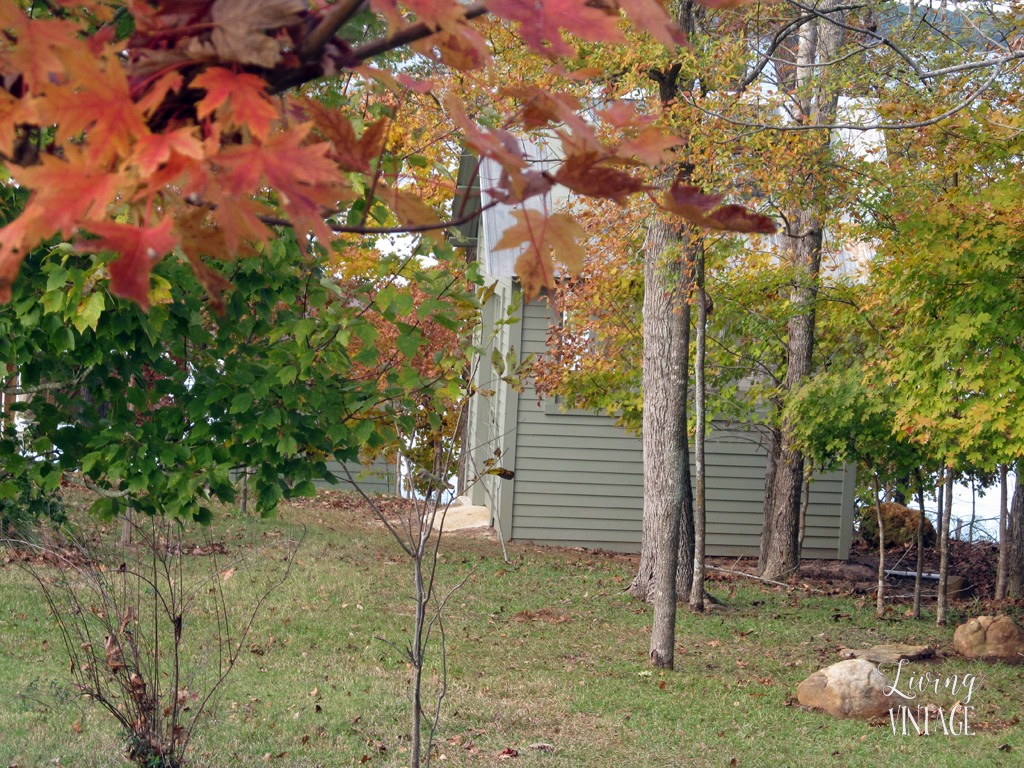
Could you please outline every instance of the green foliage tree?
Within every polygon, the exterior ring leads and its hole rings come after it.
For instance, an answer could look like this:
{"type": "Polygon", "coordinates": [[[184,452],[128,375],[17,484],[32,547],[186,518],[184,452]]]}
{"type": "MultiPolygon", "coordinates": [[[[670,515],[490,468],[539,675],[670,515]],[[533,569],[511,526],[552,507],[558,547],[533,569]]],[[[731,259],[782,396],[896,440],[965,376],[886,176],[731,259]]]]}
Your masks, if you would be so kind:
{"type": "Polygon", "coordinates": [[[28,475],[43,488],[56,488],[62,477],[75,478],[101,495],[93,509],[110,517],[125,508],[207,522],[211,497],[230,504],[235,498],[234,471],[254,467],[255,506],[267,515],[281,499],[314,494],[313,480],[336,482],[325,462],[358,460],[360,448],[394,443],[398,430],[413,431],[417,412],[425,406],[438,415],[460,396],[461,370],[468,363],[465,347],[478,302],[460,259],[444,243],[425,245],[437,266],[393,256],[378,260],[369,274],[340,280],[321,248],[311,248],[307,259],[286,231],[260,254],[234,263],[208,266],[225,282],[233,283],[220,318],[209,311],[189,264],[168,258],[154,269],[149,313],[108,293],[101,278],[109,259],[94,259],[62,244],[29,255],[31,270],[13,289],[12,301],[0,310],[0,360],[19,371],[18,392],[32,397],[11,409],[25,418],[7,422],[0,466],[11,477],[28,475]],[[421,349],[430,346],[421,328],[428,322],[451,328],[462,342],[429,350],[431,370],[423,369],[421,349]],[[394,330],[395,347],[378,344],[381,328],[394,330]],[[16,424],[30,452],[18,451],[16,424]],[[410,294],[413,283],[422,299],[417,307],[410,294]]]}

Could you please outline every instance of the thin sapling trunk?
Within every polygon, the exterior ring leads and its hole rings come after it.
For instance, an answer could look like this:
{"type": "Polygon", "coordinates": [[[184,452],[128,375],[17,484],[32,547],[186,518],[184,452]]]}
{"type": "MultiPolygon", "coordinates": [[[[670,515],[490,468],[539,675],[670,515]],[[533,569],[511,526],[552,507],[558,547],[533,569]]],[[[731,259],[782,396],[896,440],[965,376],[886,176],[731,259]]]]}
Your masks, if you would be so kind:
{"type": "Polygon", "coordinates": [[[873,476],[874,493],[876,502],[875,506],[879,533],[879,552],[878,583],[876,601],[876,616],[880,619],[884,618],[885,609],[884,600],[885,556],[885,532],[881,506],[881,495],[877,472],[873,476]]]}
{"type": "Polygon", "coordinates": [[[694,512],[694,568],[689,603],[691,611],[700,612],[704,611],[704,571],[706,531],[706,466],[705,457],[706,405],[705,366],[707,312],[704,278],[704,248],[699,247],[696,260],[697,314],[695,368],[695,405],[696,427],[695,439],[696,489],[694,512]]]}
{"type": "Polygon", "coordinates": [[[1000,600],[1004,599],[1006,595],[1007,555],[1007,524],[1008,502],[1008,466],[1002,463],[999,468],[1000,472],[1000,507],[999,530],[999,542],[995,599],[1000,600]]]}
{"type": "Polygon", "coordinates": [[[937,613],[936,624],[941,627],[946,625],[949,546],[949,539],[953,484],[953,473],[951,468],[946,468],[947,473],[944,492],[945,510],[940,538],[940,561],[939,580],[937,600],[937,613]]]}
{"type": "Polygon", "coordinates": [[[924,532],[925,514],[924,491],[923,481],[919,469],[917,493],[920,510],[918,522],[917,541],[917,556],[914,593],[913,614],[914,619],[920,619],[921,595],[923,572],[923,558],[924,544],[923,540],[924,532]]]}

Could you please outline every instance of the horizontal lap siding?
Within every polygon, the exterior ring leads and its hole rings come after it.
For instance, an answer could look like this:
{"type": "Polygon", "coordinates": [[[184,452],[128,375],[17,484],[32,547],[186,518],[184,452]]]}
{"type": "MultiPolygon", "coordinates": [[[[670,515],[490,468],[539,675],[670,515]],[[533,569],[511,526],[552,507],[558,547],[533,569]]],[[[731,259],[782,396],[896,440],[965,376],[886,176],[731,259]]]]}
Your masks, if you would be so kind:
{"type": "MultiPolygon", "coordinates": [[[[615,425],[613,417],[577,411],[562,413],[540,402],[531,384],[527,384],[518,406],[512,538],[545,544],[597,548],[628,552],[639,552],[642,533],[643,485],[643,457],[641,440],[615,425]]],[[[707,553],[711,556],[757,556],[763,519],[763,500],[766,459],[758,434],[721,430],[711,432],[707,446],[707,553]]],[[[835,557],[839,543],[840,509],[843,498],[843,473],[818,476],[812,484],[805,533],[805,557],[835,557]]],[[[536,302],[525,306],[522,327],[522,353],[544,354],[551,314],[545,303],[536,302]]]]}
{"type": "Polygon", "coordinates": [[[354,462],[346,462],[348,474],[338,461],[330,461],[326,464],[328,469],[339,481],[337,485],[332,485],[323,480],[314,480],[316,486],[330,490],[356,491],[356,487],[349,479],[349,473],[360,490],[369,495],[376,494],[395,494],[396,482],[393,468],[386,465],[382,462],[374,462],[370,467],[354,462]]]}

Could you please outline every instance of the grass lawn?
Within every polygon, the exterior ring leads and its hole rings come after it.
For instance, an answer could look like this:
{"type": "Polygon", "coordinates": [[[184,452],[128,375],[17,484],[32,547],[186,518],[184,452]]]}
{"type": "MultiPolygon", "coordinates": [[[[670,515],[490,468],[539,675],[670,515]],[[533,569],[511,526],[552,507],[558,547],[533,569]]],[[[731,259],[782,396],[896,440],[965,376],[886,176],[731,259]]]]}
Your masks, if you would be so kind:
{"type": "MultiPolygon", "coordinates": [[[[955,624],[985,609],[971,602],[955,605],[949,629],[897,615],[883,622],[875,621],[873,601],[737,583],[708,585],[728,605],[705,617],[679,610],[677,671],[653,673],[646,661],[652,610],[621,593],[633,574],[630,559],[509,543],[507,564],[497,543],[453,535],[442,544],[441,588],[465,581],[446,609],[448,681],[434,765],[490,765],[506,747],[519,751],[512,766],[879,766],[935,768],[1024,765],[1024,667],[982,664],[952,657],[910,666],[938,677],[969,673],[988,676],[974,696],[973,737],[894,736],[888,722],[841,721],[794,705],[797,684],[815,670],[840,660],[836,649],[888,642],[935,643],[949,650],[955,624]],[[553,753],[530,748],[534,743],[552,744],[553,753]]],[[[264,522],[221,515],[209,530],[193,532],[197,542],[212,538],[237,557],[272,539],[306,535],[290,580],[270,597],[247,642],[255,651],[241,659],[190,751],[193,766],[407,766],[409,669],[399,654],[376,636],[401,646],[411,629],[410,568],[384,530],[354,513],[312,506],[282,509],[279,519],[264,522]]],[[[122,735],[99,706],[71,694],[66,653],[30,576],[19,566],[0,567],[0,766],[120,766],[122,735]]],[[[224,586],[242,600],[258,576],[281,566],[275,550],[267,550],[224,586]]],[[[209,573],[209,557],[188,557],[186,569],[209,573]]],[[[427,697],[435,692],[439,678],[436,665],[425,674],[427,697]]],[[[947,707],[957,698],[943,693],[926,701],[947,707]]],[[[209,618],[197,614],[194,632],[209,618]]]]}

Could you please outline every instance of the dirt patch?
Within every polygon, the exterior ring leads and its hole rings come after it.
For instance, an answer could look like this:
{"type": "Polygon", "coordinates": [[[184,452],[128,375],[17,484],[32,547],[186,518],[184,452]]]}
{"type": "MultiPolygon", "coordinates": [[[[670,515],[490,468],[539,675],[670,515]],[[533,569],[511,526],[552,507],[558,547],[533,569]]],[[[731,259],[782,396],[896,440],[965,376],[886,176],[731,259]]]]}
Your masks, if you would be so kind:
{"type": "MultiPolygon", "coordinates": [[[[294,509],[320,516],[317,522],[330,523],[342,516],[353,522],[382,527],[381,515],[393,525],[400,525],[401,520],[416,514],[418,503],[421,509],[424,503],[387,494],[371,494],[369,500],[349,491],[331,491],[319,489],[315,498],[302,497],[282,503],[294,509]]],[[[445,528],[444,535],[477,540],[498,541],[496,532],[487,526],[473,528],[453,529],[445,528]]]]}

